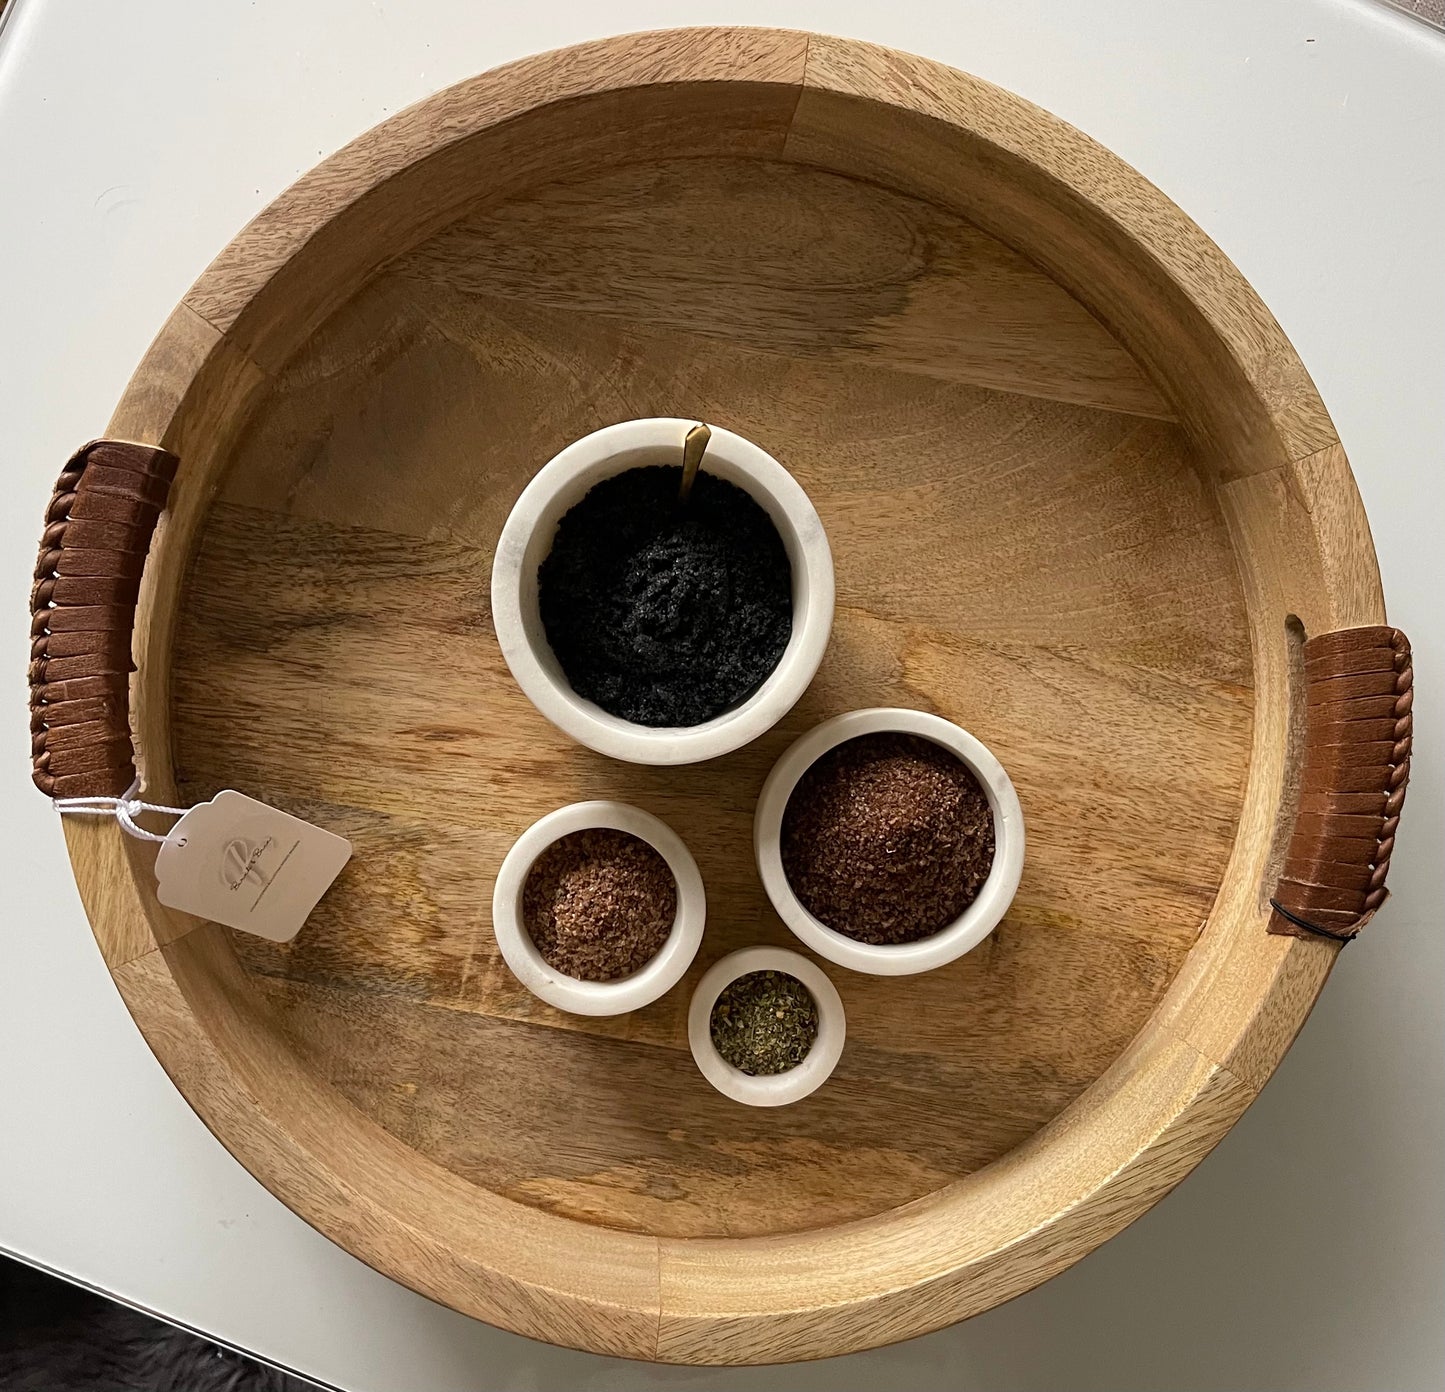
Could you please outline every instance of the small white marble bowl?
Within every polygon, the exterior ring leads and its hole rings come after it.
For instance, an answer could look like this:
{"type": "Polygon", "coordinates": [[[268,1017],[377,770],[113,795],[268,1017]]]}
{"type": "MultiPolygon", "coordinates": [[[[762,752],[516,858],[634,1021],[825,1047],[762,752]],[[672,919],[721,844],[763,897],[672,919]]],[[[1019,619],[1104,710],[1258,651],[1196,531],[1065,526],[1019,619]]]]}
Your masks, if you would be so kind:
{"type": "Polygon", "coordinates": [[[1000,762],[979,740],[949,720],[925,712],[898,708],[874,708],[850,712],[823,722],[795,741],[772,768],[760,795],[754,819],[754,849],[764,887],[774,907],[792,932],[807,946],[831,962],[866,974],[905,975],[926,971],[955,960],[981,943],[1003,918],[1017,891],[1023,866],[1025,840],[1022,810],[1015,788],[1000,762]],[[993,817],[995,837],[994,863],[980,893],[958,918],[928,937],[909,944],[881,946],[860,942],[825,925],[804,907],[787,880],[781,858],[781,827],[786,807],[801,776],[827,751],[855,737],[880,732],[896,732],[922,736],[954,754],[969,768],[985,792],[993,817]]]}
{"type": "Polygon", "coordinates": [[[583,745],[617,759],[640,764],[677,765],[710,759],[737,749],[770,729],[802,696],[823,658],[833,621],[835,586],[831,552],[820,519],[803,489],[778,462],[756,445],[726,429],[714,426],[701,469],[745,489],[770,516],[784,545],[792,571],[792,635],[776,668],[749,698],[708,722],[688,727],[648,728],[614,716],[574,693],[548,643],[538,608],[538,568],[550,552],[561,517],[599,481],[637,467],[681,464],[684,436],[698,421],[675,418],[650,418],[620,423],[585,436],[562,451],[540,470],[515,502],[498,541],[491,577],[492,618],[500,649],[518,685],[548,720],[583,745]]]}
{"type": "Polygon", "coordinates": [[[661,820],[633,806],[614,801],[598,800],[568,805],[536,821],[512,844],[499,870],[493,894],[493,928],[499,948],[511,971],[534,995],[552,1006],[582,1016],[613,1016],[635,1010],[661,997],[683,977],[694,959],[702,938],[706,915],[705,888],[694,859],[679,836],[661,820]],[[644,967],[629,976],[606,982],[583,981],[558,971],[544,960],[525,928],[522,915],[522,892],[533,864],[546,847],[574,832],[608,827],[636,836],[650,845],[664,858],[676,883],[677,909],[671,932],[659,951],[644,967]]]}
{"type": "Polygon", "coordinates": [[[691,999],[688,1018],[689,1045],[701,1073],[720,1092],[734,1100],[754,1107],[775,1107],[799,1101],[819,1088],[833,1072],[842,1053],[846,1032],[846,1018],[840,995],[821,967],[793,950],[768,946],[757,946],[737,951],[718,961],[703,975],[691,999]],[[726,1061],[716,1049],[711,1035],[711,1015],[718,997],[734,981],[755,971],[773,970],[796,978],[811,994],[818,1011],[818,1033],[808,1054],[795,1068],[773,1075],[749,1075],[726,1061]]]}

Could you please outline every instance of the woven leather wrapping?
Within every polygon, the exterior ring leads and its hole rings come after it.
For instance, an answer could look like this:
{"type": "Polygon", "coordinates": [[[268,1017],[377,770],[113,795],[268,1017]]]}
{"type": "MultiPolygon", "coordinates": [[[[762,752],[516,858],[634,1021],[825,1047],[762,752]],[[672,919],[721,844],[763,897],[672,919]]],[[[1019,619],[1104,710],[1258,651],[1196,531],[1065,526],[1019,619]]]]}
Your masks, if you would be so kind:
{"type": "Polygon", "coordinates": [[[31,600],[30,720],[34,782],[48,797],[117,796],[125,792],[135,775],[128,702],[134,611],[150,540],[179,462],[175,455],[153,446],[103,440],[87,444],[70,459],[57,483],[46,514],[31,600]]]}
{"type": "Polygon", "coordinates": [[[1413,673],[1409,641],[1401,631],[1385,625],[1323,633],[1304,644],[1307,703],[1306,741],[1298,812],[1287,860],[1273,898],[1269,932],[1302,937],[1317,935],[1348,941],[1365,924],[1388,896],[1385,884],[1406,789],[1412,745],[1413,673]]]}

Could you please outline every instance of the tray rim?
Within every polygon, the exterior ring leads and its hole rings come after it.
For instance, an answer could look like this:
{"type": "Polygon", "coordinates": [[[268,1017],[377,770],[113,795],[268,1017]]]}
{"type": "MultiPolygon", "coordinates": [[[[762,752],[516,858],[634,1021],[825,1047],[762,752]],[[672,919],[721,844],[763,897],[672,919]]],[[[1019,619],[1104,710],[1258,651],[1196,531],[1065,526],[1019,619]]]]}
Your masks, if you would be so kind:
{"type": "MultiPolygon", "coordinates": [[[[66,822],[67,843],[88,914],[116,984],[153,1051],[202,1120],[252,1173],[295,1212],[369,1264],[429,1296],[514,1331],[594,1351],[681,1362],[765,1362],[837,1354],[913,1336],[989,1308],[1062,1270],[1152,1206],[1215,1145],[1260,1090],[1301,1026],[1339,951],[1333,943],[1266,936],[1258,881],[1278,824],[1285,761],[1286,645],[1281,615],[1298,614],[1311,632],[1384,621],[1369,525],[1332,425],[1297,355],[1239,272],[1161,192],[1093,141],[1018,97],[937,63],[857,41],[769,29],[696,29],[621,36],[523,60],[450,87],[378,126],[308,173],[239,234],[188,292],[137,369],[111,421],[110,434],[170,447],[187,463],[155,544],[137,627],[137,734],[155,793],[173,792],[167,736],[169,649],[184,560],[209,498],[208,473],[228,453],[236,421],[288,354],[287,329],[267,319],[287,262],[410,164],[522,115],[586,94],[733,81],[784,95],[819,128],[844,132],[861,103],[895,107],[934,130],[978,142],[1032,168],[1046,193],[1100,221],[1090,235],[1121,238],[1164,289],[1185,296],[1230,360],[1221,369],[1245,381],[1259,413],[1239,423],[1181,409],[1187,428],[1219,447],[1222,503],[1237,546],[1253,557],[1242,570],[1253,636],[1257,700],[1249,778],[1235,847],[1204,933],[1139,1037],[1080,1098],[1014,1153],[924,1200],[855,1224],[791,1236],[744,1239],[654,1239],[557,1218],[478,1189],[410,1150],[307,1074],[273,1032],[220,931],[160,908],[151,895],[150,852],[97,822],[66,822]],[[375,1183],[393,1165],[409,1175],[409,1186],[375,1183]]],[[[1172,347],[1152,323],[1134,323],[1106,282],[1079,287],[1037,247],[1028,249],[1153,368],[1172,347]]]]}

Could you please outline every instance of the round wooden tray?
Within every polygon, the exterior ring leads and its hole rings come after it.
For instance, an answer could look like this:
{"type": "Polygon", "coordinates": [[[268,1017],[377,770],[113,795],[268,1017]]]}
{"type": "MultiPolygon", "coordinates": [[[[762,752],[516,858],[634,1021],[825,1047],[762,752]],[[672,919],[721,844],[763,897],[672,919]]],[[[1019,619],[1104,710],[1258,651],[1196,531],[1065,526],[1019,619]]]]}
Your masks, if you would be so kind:
{"type": "Polygon", "coordinates": [[[1060,1271],[1146,1210],[1216,1143],[1269,1077],[1325,981],[1335,945],[1267,934],[1268,899],[1292,824],[1306,634],[1384,621],[1374,553],[1347,463],[1319,397],[1279,328],[1222,253],[1153,186],[1080,134],[1008,93],[936,64],[850,41],[769,30],[692,30],[619,38],[530,59],[448,89],[389,121],[316,168],[237,237],[178,307],[126,391],[110,433],[169,446],[183,463],[152,552],[137,622],[134,719],[149,795],[191,801],[234,786],[348,835],[357,856],[292,945],[236,936],[158,906],[146,847],[90,820],[66,827],[78,878],[114,979],[162,1063],[216,1135],[280,1199],[366,1262],[426,1294],[505,1328],[584,1349],[682,1362],[758,1362],[843,1353],[920,1333],[996,1305],[1060,1271]],[[623,766],[579,748],[544,723],[508,678],[489,625],[488,578],[495,538],[524,481],[563,444],[614,420],[658,414],[697,416],[754,438],[796,474],[823,515],[837,558],[837,628],[816,684],[783,726],[735,756],[682,771],[623,766]],[[789,942],[755,878],[748,827],[765,770],[798,731],[843,709],[882,703],[935,709],[979,735],[1010,768],[1029,819],[1029,858],[1016,904],[991,941],[948,968],[903,981],[832,972],[849,1012],[849,1043],[834,1079],[805,1103],[763,1114],[728,1103],[698,1076],[685,1045],[687,995],[706,965],[744,944],[789,942]],[[668,820],[695,851],[711,900],[705,943],[688,981],[642,1013],[610,1021],[563,1016],[530,998],[503,967],[488,923],[492,879],[510,841],[534,818],[567,800],[628,799],[668,820]]]}

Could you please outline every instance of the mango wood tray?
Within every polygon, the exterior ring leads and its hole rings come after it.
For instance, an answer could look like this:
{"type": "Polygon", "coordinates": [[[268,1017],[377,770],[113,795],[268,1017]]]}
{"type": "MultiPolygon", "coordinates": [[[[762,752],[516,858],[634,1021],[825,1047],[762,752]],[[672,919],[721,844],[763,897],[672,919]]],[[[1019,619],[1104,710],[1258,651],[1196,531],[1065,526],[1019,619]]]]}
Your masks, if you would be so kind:
{"type": "Polygon", "coordinates": [[[149,794],[170,803],[238,787],[352,837],[357,856],[295,942],[282,947],[172,914],[154,900],[150,848],[92,820],[66,826],[77,876],[110,971],[165,1069],[222,1142],[285,1203],[363,1260],[431,1297],[508,1329],[588,1350],[681,1362],[760,1362],[842,1353],[921,1333],[994,1306],[1062,1270],[1150,1207],[1218,1141],[1269,1077],[1325,983],[1338,943],[1266,931],[1296,807],[1306,727],[1306,636],[1385,620],[1373,548],[1347,462],[1319,396],[1276,323],[1222,253],[1152,185],[1081,134],[1006,92],[923,59],[800,32],[709,29],[623,37],[529,59],[446,90],[380,126],[306,175],[225,249],[165,325],[110,422],[113,437],[167,445],[182,461],[140,595],[132,715],[149,794]],[[795,472],[822,514],[837,560],[837,629],[817,682],[784,725],[738,755],[682,771],[622,766],[575,746],[540,719],[509,678],[491,632],[487,594],[493,542],[525,480],[562,445],[610,421],[660,414],[705,418],[754,438],[795,472]],[[1029,819],[1029,859],[1016,905],[989,942],[950,967],[907,981],[832,972],[849,1012],[849,1045],[830,1085],[792,1109],[753,1113],[710,1090],[685,1047],[688,992],[709,963],[743,944],[790,942],[757,883],[748,840],[754,800],[769,764],[804,727],[847,708],[883,703],[935,709],[977,733],[1010,768],[1029,819]],[[643,1013],[613,1021],[565,1017],[530,998],[501,963],[488,921],[492,879],[510,841],[535,817],[569,800],[628,799],[671,822],[695,851],[711,897],[705,945],[686,983],[643,1013]]]}

